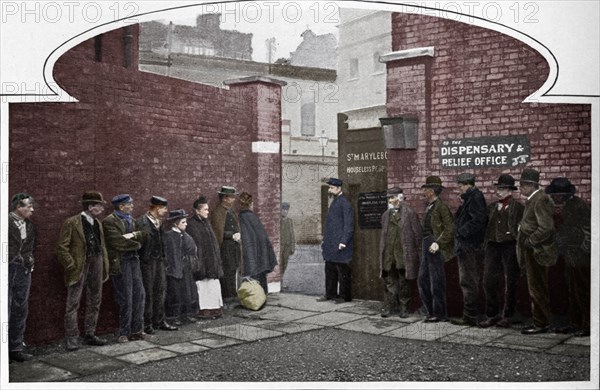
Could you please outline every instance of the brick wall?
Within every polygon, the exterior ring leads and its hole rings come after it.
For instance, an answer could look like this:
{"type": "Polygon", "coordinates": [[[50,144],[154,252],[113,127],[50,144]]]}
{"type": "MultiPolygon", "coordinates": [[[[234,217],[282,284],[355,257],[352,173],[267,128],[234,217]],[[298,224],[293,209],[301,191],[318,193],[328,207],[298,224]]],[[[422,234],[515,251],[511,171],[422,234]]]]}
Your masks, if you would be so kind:
{"type": "MultiPolygon", "coordinates": [[[[62,269],[53,253],[61,224],[68,217],[81,211],[80,196],[87,190],[100,190],[108,200],[118,193],[130,193],[135,200],[134,217],[146,211],[148,201],[153,194],[168,198],[170,209],[183,208],[189,211],[198,194],[206,194],[213,208],[217,201],[217,192],[221,185],[231,185],[253,194],[257,202],[257,211],[278,251],[279,234],[280,154],[263,155],[252,152],[252,141],[280,142],[280,85],[265,83],[234,84],[226,90],[137,71],[138,28],[134,26],[132,64],[129,70],[123,67],[124,42],[122,29],[104,34],[102,40],[102,62],[94,62],[94,38],[82,43],[62,56],[54,67],[54,80],[80,102],[63,103],[11,104],[9,109],[10,165],[10,193],[26,191],[36,198],[36,210],[32,219],[37,226],[36,267],[33,276],[26,339],[30,344],[45,342],[63,337],[63,319],[66,295],[62,269]],[[259,93],[270,98],[260,100],[259,93]]],[[[112,296],[112,284],[105,283],[98,332],[104,333],[115,330],[119,311],[112,296]]]]}
{"type": "MultiPolygon", "coordinates": [[[[428,175],[439,175],[447,188],[441,196],[454,212],[459,207],[459,193],[453,182],[461,170],[442,168],[439,162],[439,145],[441,140],[488,136],[523,135],[529,137],[531,149],[530,162],[526,165],[540,171],[542,185],[548,185],[555,176],[567,176],[576,187],[580,196],[589,202],[591,197],[591,106],[579,104],[523,104],[524,99],[539,88],[547,78],[550,69],[542,56],[520,41],[493,31],[466,24],[420,15],[394,14],[392,18],[393,51],[432,46],[436,47],[434,58],[426,57],[388,62],[387,110],[390,117],[416,113],[419,119],[419,141],[417,150],[399,151],[394,149],[388,153],[388,184],[403,187],[408,201],[422,214],[424,209],[420,188],[428,175]]],[[[494,201],[494,184],[501,173],[511,173],[517,180],[525,166],[514,167],[465,169],[478,177],[477,185],[483,192],[488,202],[494,201]]],[[[448,304],[451,312],[460,314],[462,299],[454,265],[449,265],[448,304]]],[[[553,301],[558,312],[564,309],[565,301],[556,294],[564,285],[560,264],[551,270],[553,301]]],[[[528,311],[526,283],[521,280],[520,311],[528,311]]]]}

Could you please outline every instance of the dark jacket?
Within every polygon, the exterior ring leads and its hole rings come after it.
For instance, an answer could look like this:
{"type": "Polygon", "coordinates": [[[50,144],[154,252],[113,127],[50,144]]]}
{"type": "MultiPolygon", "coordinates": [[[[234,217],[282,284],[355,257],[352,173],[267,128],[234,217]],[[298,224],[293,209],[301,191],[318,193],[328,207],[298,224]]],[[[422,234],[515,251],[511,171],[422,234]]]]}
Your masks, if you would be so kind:
{"type": "Polygon", "coordinates": [[[221,258],[223,263],[231,264],[234,263],[241,268],[243,267],[242,258],[241,244],[233,240],[233,234],[240,232],[239,219],[235,212],[232,210],[229,211],[230,218],[228,218],[228,209],[221,204],[219,204],[210,215],[210,222],[221,250],[221,258]]]}
{"type": "Polygon", "coordinates": [[[479,189],[475,187],[471,187],[465,193],[461,194],[463,202],[457,211],[454,219],[455,225],[455,243],[454,254],[460,255],[467,251],[479,248],[483,242],[487,225],[487,208],[484,196],[479,189]]]}
{"type": "Polygon", "coordinates": [[[326,261],[342,263],[350,263],[352,259],[353,251],[354,212],[352,207],[345,195],[341,194],[336,196],[330,206],[327,217],[324,229],[322,247],[323,258],[326,261]],[[345,244],[345,248],[341,250],[338,249],[340,243],[345,244]]]}
{"type": "Polygon", "coordinates": [[[448,206],[445,204],[439,198],[434,201],[432,210],[431,211],[431,222],[432,228],[435,238],[435,242],[439,245],[440,251],[446,262],[453,258],[453,255],[455,232],[452,214],[448,206]]]}
{"type": "Polygon", "coordinates": [[[163,232],[162,228],[157,228],[147,215],[146,213],[137,219],[137,222],[140,229],[146,233],[146,236],[138,253],[142,264],[146,264],[158,261],[164,262],[165,260],[163,241],[162,236],[164,232],[163,232]]]}
{"type": "Polygon", "coordinates": [[[15,219],[9,212],[8,233],[8,258],[9,262],[18,262],[22,261],[24,266],[31,270],[33,268],[35,260],[33,254],[35,247],[35,232],[33,223],[28,219],[25,220],[26,226],[27,238],[22,242],[19,229],[15,224],[15,219]]]}
{"type": "MultiPolygon", "coordinates": [[[[419,266],[422,253],[422,230],[417,213],[409,206],[405,204],[401,204],[399,210],[402,229],[401,239],[402,245],[402,252],[404,257],[405,275],[406,279],[416,279],[418,275],[419,266]]],[[[383,267],[383,258],[386,240],[388,233],[388,226],[391,213],[391,210],[387,210],[382,216],[382,229],[380,239],[379,253],[380,263],[380,277],[383,277],[384,270],[383,267]]]]}
{"type": "Polygon", "coordinates": [[[133,227],[132,231],[135,235],[132,239],[127,239],[122,236],[126,233],[126,228],[124,223],[119,217],[112,213],[102,221],[102,225],[106,242],[106,246],[109,262],[109,274],[116,275],[120,274],[120,262],[123,255],[128,252],[135,252],[141,248],[141,243],[144,241],[146,234],[140,230],[135,220],[132,221],[133,227]]]}
{"type": "Polygon", "coordinates": [[[242,276],[252,276],[261,274],[265,272],[271,272],[277,264],[277,259],[272,244],[262,223],[256,214],[250,210],[241,210],[239,214],[242,242],[243,262],[244,266],[242,276]]]}
{"type": "Polygon", "coordinates": [[[574,196],[565,202],[561,213],[562,223],[557,232],[557,238],[558,248],[560,252],[565,258],[567,265],[572,266],[585,266],[589,267],[591,263],[591,215],[590,208],[580,197],[574,196]]]}
{"type": "MultiPolygon", "coordinates": [[[[518,233],[519,224],[523,216],[524,206],[512,197],[508,205],[508,226],[510,239],[516,240],[518,233]]],[[[499,212],[497,208],[499,201],[495,201],[488,206],[488,223],[484,240],[485,243],[495,240],[494,233],[494,227],[489,222],[495,219],[495,217],[499,212]]]]}
{"type": "Polygon", "coordinates": [[[186,231],[193,239],[197,247],[198,267],[198,271],[194,273],[194,280],[215,279],[223,277],[223,271],[221,263],[220,250],[218,242],[209,221],[196,215],[188,220],[188,225],[186,231]]]}
{"type": "Polygon", "coordinates": [[[190,235],[185,232],[178,232],[171,229],[165,232],[163,236],[166,262],[166,275],[178,279],[183,278],[184,267],[184,263],[187,262],[191,263],[196,261],[197,249],[193,239],[190,235]]]}
{"type": "MultiPolygon", "coordinates": [[[[78,283],[81,279],[84,267],[87,257],[87,247],[84,233],[81,213],[67,219],[63,224],[61,228],[57,245],[56,252],[58,260],[63,266],[65,271],[64,276],[65,285],[68,287],[78,283]]],[[[98,225],[100,233],[100,246],[102,250],[103,267],[102,268],[102,281],[108,280],[109,266],[108,256],[105,243],[106,243],[102,226],[99,219],[93,218],[98,225]]]]}
{"type": "Polygon", "coordinates": [[[526,201],[522,220],[521,220],[517,243],[517,256],[521,267],[523,267],[525,257],[524,252],[529,244],[533,249],[533,255],[535,260],[542,266],[551,266],[557,263],[558,251],[555,239],[555,230],[553,217],[554,211],[554,205],[550,197],[541,190],[534,194],[532,198],[526,201]]]}

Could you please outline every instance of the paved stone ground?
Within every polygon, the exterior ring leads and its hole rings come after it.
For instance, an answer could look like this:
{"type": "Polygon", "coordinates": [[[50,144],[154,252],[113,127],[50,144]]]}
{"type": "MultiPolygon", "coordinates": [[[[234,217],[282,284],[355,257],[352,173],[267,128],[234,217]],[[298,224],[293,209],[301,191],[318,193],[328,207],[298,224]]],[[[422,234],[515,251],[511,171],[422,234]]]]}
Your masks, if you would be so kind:
{"type": "Polygon", "coordinates": [[[532,336],[521,335],[518,329],[462,327],[446,323],[425,324],[419,315],[403,319],[396,317],[384,319],[379,316],[380,302],[354,300],[348,303],[316,302],[314,296],[281,293],[269,295],[268,303],[261,311],[253,312],[239,307],[228,309],[225,318],[185,325],[178,332],[158,332],[144,341],[117,344],[113,337],[111,344],[103,347],[83,347],[79,351],[66,353],[59,344],[35,349],[35,359],[29,362],[9,364],[10,382],[82,381],[86,382],[121,381],[421,381],[585,381],[598,378],[590,378],[590,338],[577,338],[551,333],[532,336]],[[343,365],[327,363],[342,356],[343,365]],[[400,370],[390,370],[390,365],[397,366],[400,370]],[[277,371],[270,366],[281,367],[277,371]]]}

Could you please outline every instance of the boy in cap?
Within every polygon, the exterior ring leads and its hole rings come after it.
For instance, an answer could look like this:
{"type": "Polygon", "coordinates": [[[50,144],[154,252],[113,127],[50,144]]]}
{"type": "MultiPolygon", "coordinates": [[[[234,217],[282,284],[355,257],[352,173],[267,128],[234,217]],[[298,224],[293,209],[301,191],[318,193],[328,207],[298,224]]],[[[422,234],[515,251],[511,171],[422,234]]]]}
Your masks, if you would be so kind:
{"type": "Polygon", "coordinates": [[[380,262],[380,276],[385,282],[384,309],[381,316],[385,318],[397,313],[402,319],[408,316],[408,307],[411,296],[409,281],[417,278],[422,248],[422,228],[417,214],[413,208],[404,203],[403,190],[397,187],[388,189],[387,194],[389,208],[382,216],[382,230],[380,238],[379,254],[380,262]]]}
{"type": "Polygon", "coordinates": [[[479,312],[479,267],[483,253],[481,249],[487,224],[487,207],[483,194],[475,185],[475,176],[470,173],[462,173],[456,178],[462,203],[455,215],[455,245],[454,252],[458,259],[459,278],[464,302],[462,318],[452,319],[451,322],[456,325],[471,326],[476,325],[479,312]]]}
{"type": "Polygon", "coordinates": [[[352,260],[353,250],[353,230],[354,226],[353,209],[350,203],[342,191],[343,182],[339,179],[335,178],[331,178],[326,182],[329,186],[328,194],[334,198],[329,208],[323,234],[322,252],[325,263],[326,289],[324,297],[318,299],[318,301],[335,300],[336,302],[352,301],[351,284],[351,271],[350,264],[352,260]]]}
{"type": "Polygon", "coordinates": [[[441,179],[437,176],[429,176],[422,187],[424,199],[427,203],[422,231],[423,235],[423,244],[422,248],[423,254],[418,276],[418,284],[420,295],[427,312],[424,322],[434,322],[447,321],[446,292],[446,281],[444,263],[453,258],[454,236],[454,225],[451,211],[439,198],[443,188],[441,179]]]}
{"type": "Polygon", "coordinates": [[[511,327],[511,318],[515,315],[516,303],[517,284],[520,276],[520,271],[516,256],[516,241],[518,230],[518,226],[522,218],[524,206],[512,197],[512,191],[517,190],[514,178],[508,174],[502,174],[495,185],[498,200],[488,205],[488,223],[485,235],[485,248],[483,285],[486,299],[486,311],[487,319],[479,323],[480,327],[485,328],[495,325],[506,328],[511,327]],[[500,300],[498,291],[500,279],[504,278],[504,304],[502,309],[500,306],[500,300]]]}
{"type": "Polygon", "coordinates": [[[585,201],[575,195],[576,189],[566,177],[559,177],[552,180],[551,184],[544,191],[551,196],[558,209],[555,221],[558,225],[556,238],[559,252],[565,258],[568,275],[569,297],[569,309],[570,325],[559,328],[555,331],[561,333],[572,334],[578,337],[585,337],[590,336],[590,322],[591,232],[591,215],[590,208],[585,201]]]}
{"type": "Polygon", "coordinates": [[[539,334],[548,332],[550,321],[550,300],[548,288],[548,268],[556,263],[558,255],[555,239],[555,230],[553,217],[554,207],[552,200],[540,188],[538,171],[528,168],[522,172],[520,180],[520,193],[527,197],[517,239],[517,253],[519,265],[526,269],[529,292],[531,301],[533,325],[522,330],[522,334],[539,334]]]}
{"type": "Polygon", "coordinates": [[[106,241],[106,247],[109,259],[109,270],[114,289],[115,298],[119,306],[119,330],[118,343],[125,343],[129,341],[143,340],[146,335],[143,331],[144,321],[143,317],[144,311],[145,294],[137,251],[141,248],[141,244],[144,240],[146,235],[139,227],[137,223],[131,216],[133,209],[133,199],[127,194],[121,194],[114,197],[111,202],[115,210],[101,222],[104,230],[106,241]]]}
{"type": "Polygon", "coordinates": [[[101,193],[94,191],[83,193],[81,200],[83,211],[67,219],[61,227],[56,251],[58,260],[64,268],[65,273],[64,278],[67,289],[67,300],[64,320],[65,332],[65,348],[69,351],[79,350],[79,330],[77,316],[84,288],[86,295],[85,334],[83,341],[87,344],[98,346],[106,345],[106,341],[97,337],[95,333],[102,297],[102,285],[108,278],[109,264],[107,255],[103,228],[98,218],[103,214],[105,202],[101,193]]]}
{"type": "Polygon", "coordinates": [[[150,203],[148,211],[136,220],[141,229],[146,233],[146,237],[138,253],[140,258],[140,263],[145,294],[144,325],[144,332],[148,334],[153,334],[155,329],[159,329],[167,331],[174,331],[179,329],[167,323],[165,315],[166,280],[162,222],[168,210],[168,203],[165,198],[158,196],[152,196],[149,202],[150,203]]]}

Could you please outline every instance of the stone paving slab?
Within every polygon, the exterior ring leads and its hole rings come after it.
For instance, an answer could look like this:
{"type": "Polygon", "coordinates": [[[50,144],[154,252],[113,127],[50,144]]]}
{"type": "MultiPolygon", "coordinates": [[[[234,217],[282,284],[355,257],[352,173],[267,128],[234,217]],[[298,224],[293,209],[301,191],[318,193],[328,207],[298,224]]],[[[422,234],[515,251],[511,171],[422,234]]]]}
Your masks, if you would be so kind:
{"type": "Polygon", "coordinates": [[[407,324],[397,321],[390,321],[386,319],[374,317],[367,317],[354,321],[339,325],[336,328],[353,331],[372,334],[381,334],[398,328],[407,324]]]}
{"type": "MultiPolygon", "coordinates": [[[[332,301],[320,302],[316,302],[317,296],[310,296],[295,294],[279,294],[277,300],[269,298],[268,305],[275,305],[292,309],[325,313],[336,309],[336,304],[332,301]]],[[[348,306],[354,303],[351,302],[346,304],[348,306]]]]}
{"type": "Polygon", "coordinates": [[[440,339],[451,334],[459,332],[464,329],[464,327],[450,324],[449,322],[430,323],[416,322],[388,332],[383,333],[384,336],[413,339],[426,341],[430,341],[440,339]]]}
{"type": "Polygon", "coordinates": [[[244,312],[240,311],[236,311],[235,315],[242,315],[247,318],[254,319],[265,319],[281,321],[292,321],[310,316],[313,316],[317,314],[316,312],[291,309],[284,307],[279,307],[269,306],[257,312],[251,312],[247,310],[244,312]]]}
{"type": "Polygon", "coordinates": [[[240,340],[209,333],[204,333],[197,339],[190,342],[201,345],[212,349],[225,347],[243,343],[244,342],[240,340]]]}
{"type": "Polygon", "coordinates": [[[274,330],[240,324],[235,324],[208,329],[205,329],[204,332],[217,334],[218,335],[237,339],[247,341],[254,341],[269,338],[282,336],[284,333],[274,330]]]}
{"type": "Polygon", "coordinates": [[[151,343],[164,346],[182,342],[188,342],[197,339],[199,335],[202,331],[200,327],[196,325],[197,326],[188,326],[185,328],[181,328],[177,331],[158,331],[148,339],[151,343]]]}
{"type": "Polygon", "coordinates": [[[258,320],[256,321],[252,321],[245,323],[246,325],[259,327],[273,330],[286,333],[291,334],[314,330],[321,329],[324,327],[313,324],[293,322],[278,321],[272,320],[258,320]]]}
{"type": "Polygon", "coordinates": [[[544,337],[541,335],[523,335],[519,333],[512,333],[503,336],[490,343],[489,346],[493,346],[516,349],[529,350],[543,351],[551,348],[561,343],[563,340],[562,338],[544,337]]]}
{"type": "Polygon", "coordinates": [[[336,311],[345,312],[363,315],[372,316],[376,315],[381,313],[381,306],[378,302],[377,304],[369,301],[354,301],[347,303],[341,303],[336,305],[336,311]]]}
{"type": "Polygon", "coordinates": [[[56,367],[40,361],[32,361],[16,364],[14,363],[10,365],[9,374],[9,382],[42,382],[63,381],[78,377],[78,375],[69,371],[56,367]]]}
{"type": "Polygon", "coordinates": [[[574,356],[582,356],[580,357],[590,356],[590,346],[585,346],[573,344],[560,344],[553,347],[546,351],[547,352],[553,354],[567,355],[574,356]]]}
{"type": "Polygon", "coordinates": [[[110,356],[116,356],[151,348],[156,347],[153,343],[143,340],[145,341],[137,341],[133,342],[121,343],[112,344],[100,347],[94,348],[94,352],[100,354],[110,356]]]}
{"type": "Polygon", "coordinates": [[[138,365],[150,362],[155,361],[161,360],[178,356],[178,354],[161,348],[151,348],[132,353],[127,354],[119,356],[117,358],[126,362],[138,365]]]}
{"type": "Polygon", "coordinates": [[[336,312],[334,311],[300,319],[294,322],[301,323],[307,323],[324,326],[337,326],[346,323],[364,318],[364,316],[350,313],[336,312]]]}
{"type": "Polygon", "coordinates": [[[55,354],[41,357],[40,360],[53,366],[81,375],[89,375],[118,369],[127,366],[128,364],[108,356],[93,352],[95,349],[81,350],[67,353],[55,354]]]}
{"type": "Polygon", "coordinates": [[[160,348],[170,351],[183,355],[205,351],[210,349],[210,348],[197,344],[189,342],[182,342],[184,343],[179,343],[168,345],[163,346],[160,348]]]}
{"type": "Polygon", "coordinates": [[[462,327],[463,329],[459,332],[450,334],[439,339],[438,341],[456,343],[475,345],[484,345],[498,339],[504,335],[512,333],[513,331],[509,329],[497,328],[462,327]]]}
{"type": "Polygon", "coordinates": [[[564,341],[565,344],[568,344],[585,346],[589,347],[591,345],[590,342],[590,337],[572,337],[564,341]]]}

